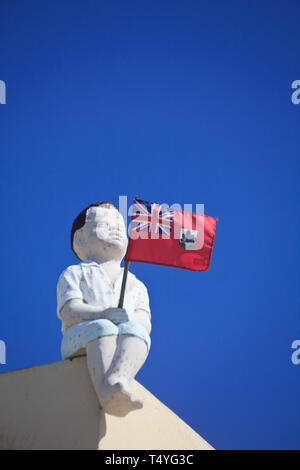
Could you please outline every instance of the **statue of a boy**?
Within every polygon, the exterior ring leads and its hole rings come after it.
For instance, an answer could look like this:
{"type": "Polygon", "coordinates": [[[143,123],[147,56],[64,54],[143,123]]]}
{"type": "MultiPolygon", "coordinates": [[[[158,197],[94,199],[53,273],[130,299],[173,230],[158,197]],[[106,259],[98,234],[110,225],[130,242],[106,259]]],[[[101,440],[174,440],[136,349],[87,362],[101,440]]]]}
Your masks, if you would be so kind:
{"type": "Polygon", "coordinates": [[[71,234],[71,245],[74,252],[81,262],[66,269],[60,276],[57,287],[58,315],[62,322],[63,337],[61,350],[63,359],[73,357],[86,351],[88,370],[101,406],[105,412],[118,416],[125,416],[129,411],[143,407],[143,402],[130,392],[129,385],[145,361],[150,347],[151,318],[147,288],[132,273],[128,273],[124,303],[124,308],[117,308],[121,287],[123,271],[120,264],[126,252],[128,242],[123,217],[112,203],[104,201],[92,204],[81,212],[73,222],[71,234]]]}

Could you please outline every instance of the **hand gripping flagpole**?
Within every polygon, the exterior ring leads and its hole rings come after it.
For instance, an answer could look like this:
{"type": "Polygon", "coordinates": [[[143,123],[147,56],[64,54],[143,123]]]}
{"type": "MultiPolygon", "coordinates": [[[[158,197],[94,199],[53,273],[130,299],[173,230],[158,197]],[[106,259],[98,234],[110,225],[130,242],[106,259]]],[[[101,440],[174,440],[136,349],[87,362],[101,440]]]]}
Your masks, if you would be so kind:
{"type": "MultiPolygon", "coordinates": [[[[121,289],[119,301],[118,306],[118,308],[123,308],[125,293],[126,285],[128,274],[130,262],[128,261],[126,261],[125,264],[123,274],[121,289]]],[[[126,253],[127,254],[129,248],[130,240],[130,231],[129,234],[129,238],[128,242],[127,251],[126,253]]],[[[135,203],[135,202],[138,198],[138,196],[135,196],[135,198],[133,204],[135,203]]],[[[125,260],[126,259],[126,255],[125,256],[125,260]]]]}

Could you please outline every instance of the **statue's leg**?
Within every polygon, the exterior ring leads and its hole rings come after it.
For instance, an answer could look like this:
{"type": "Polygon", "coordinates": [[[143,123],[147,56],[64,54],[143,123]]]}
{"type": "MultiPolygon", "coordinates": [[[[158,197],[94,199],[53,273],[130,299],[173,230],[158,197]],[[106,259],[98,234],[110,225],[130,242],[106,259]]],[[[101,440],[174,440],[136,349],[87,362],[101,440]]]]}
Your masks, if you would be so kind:
{"type": "Polygon", "coordinates": [[[88,370],[97,395],[99,401],[102,407],[101,401],[103,396],[104,390],[104,383],[105,375],[108,370],[110,366],[116,350],[117,335],[110,335],[106,336],[103,336],[87,343],[86,347],[87,361],[88,370]]]}
{"type": "Polygon", "coordinates": [[[107,413],[117,416],[124,416],[130,411],[143,407],[143,401],[134,396],[129,389],[130,383],[144,363],[148,354],[150,343],[150,338],[148,333],[142,326],[135,322],[131,321],[119,325],[119,334],[117,340],[117,347],[111,364],[105,375],[104,382],[104,389],[105,396],[102,396],[102,403],[104,408],[107,413]]]}
{"type": "Polygon", "coordinates": [[[106,375],[106,380],[111,383],[122,382],[127,389],[131,382],[144,363],[148,354],[148,347],[144,340],[138,337],[128,334],[119,334],[117,341],[117,345],[114,357],[106,375]]]}
{"type": "Polygon", "coordinates": [[[105,393],[105,385],[104,383],[105,375],[110,367],[116,350],[117,338],[119,330],[117,326],[107,319],[100,319],[93,324],[90,324],[84,335],[83,333],[87,357],[87,367],[99,401],[102,407],[102,398],[105,393]]]}
{"type": "Polygon", "coordinates": [[[143,407],[143,402],[135,397],[129,390],[129,385],[132,380],[145,361],[147,354],[147,345],[143,340],[137,337],[129,335],[119,335],[117,340],[117,336],[105,336],[89,342],[86,347],[87,357],[87,364],[90,376],[100,404],[104,411],[115,416],[124,416],[133,410],[143,407]]]}

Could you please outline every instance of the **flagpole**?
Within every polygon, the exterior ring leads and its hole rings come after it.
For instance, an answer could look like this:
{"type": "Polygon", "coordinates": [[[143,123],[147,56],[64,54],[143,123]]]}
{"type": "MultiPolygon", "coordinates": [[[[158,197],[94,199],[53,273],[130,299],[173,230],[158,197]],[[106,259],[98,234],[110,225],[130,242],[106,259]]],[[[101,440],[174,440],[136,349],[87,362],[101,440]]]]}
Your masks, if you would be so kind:
{"type": "MultiPolygon", "coordinates": [[[[126,285],[128,274],[130,262],[126,260],[125,264],[123,274],[121,289],[119,301],[118,306],[118,308],[123,308],[125,293],[126,285]]],[[[127,251],[128,252],[130,241],[130,231],[129,234],[129,238],[128,242],[127,251]]],[[[137,197],[136,195],[133,203],[135,203],[136,199],[138,199],[138,195],[137,197]]],[[[125,257],[126,259],[126,254],[125,257]]]]}
{"type": "Polygon", "coordinates": [[[121,289],[119,301],[118,308],[123,308],[123,307],[125,292],[126,285],[128,273],[130,263],[131,262],[127,261],[125,263],[123,274],[122,284],[121,289]]]}

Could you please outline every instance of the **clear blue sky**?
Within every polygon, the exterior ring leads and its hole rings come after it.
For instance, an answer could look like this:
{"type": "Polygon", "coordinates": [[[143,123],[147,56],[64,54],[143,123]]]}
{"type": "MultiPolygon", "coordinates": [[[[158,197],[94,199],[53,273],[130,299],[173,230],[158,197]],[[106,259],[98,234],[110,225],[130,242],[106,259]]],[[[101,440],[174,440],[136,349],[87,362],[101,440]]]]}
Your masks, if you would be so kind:
{"type": "Polygon", "coordinates": [[[0,19],[1,64],[0,77],[7,84],[7,105],[0,105],[1,133],[1,221],[0,242],[2,249],[0,338],[7,342],[7,366],[0,365],[1,372],[60,360],[60,323],[56,316],[56,282],[63,269],[77,262],[69,247],[69,234],[72,222],[77,213],[91,202],[106,198],[117,204],[119,195],[166,203],[205,203],[205,213],[219,219],[211,267],[208,272],[198,273],[172,268],[133,263],[131,269],[149,287],[153,324],[151,352],[137,379],[214,446],[221,449],[300,448],[300,367],[291,363],[291,342],[300,338],[299,299],[299,139],[300,107],[291,103],[291,83],[299,78],[300,6],[298,1],[109,1],[2,1],[0,19]]]}

